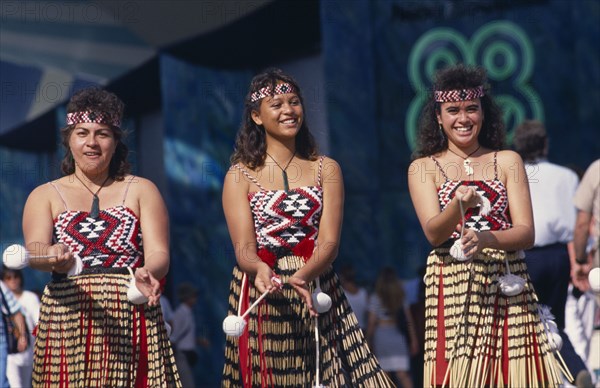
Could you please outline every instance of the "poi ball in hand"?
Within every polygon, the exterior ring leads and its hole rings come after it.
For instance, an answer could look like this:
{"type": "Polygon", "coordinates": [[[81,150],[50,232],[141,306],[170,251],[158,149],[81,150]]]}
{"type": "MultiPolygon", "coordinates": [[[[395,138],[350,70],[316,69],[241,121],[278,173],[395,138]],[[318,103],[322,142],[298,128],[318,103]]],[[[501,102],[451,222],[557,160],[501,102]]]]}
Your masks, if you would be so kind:
{"type": "Polygon", "coordinates": [[[137,288],[136,284],[135,277],[132,277],[130,281],[127,294],[128,300],[137,305],[138,304],[142,304],[147,302],[148,298],[137,288]]]}
{"type": "Polygon", "coordinates": [[[234,337],[240,337],[243,333],[246,325],[246,321],[242,317],[235,315],[230,315],[224,319],[223,324],[223,330],[226,335],[234,337]]]}
{"type": "Polygon", "coordinates": [[[29,253],[25,247],[19,244],[12,244],[6,248],[3,252],[3,262],[5,266],[11,269],[19,270],[24,268],[28,266],[29,262],[29,253]]]}
{"type": "Polygon", "coordinates": [[[600,267],[595,267],[597,268],[594,268],[589,272],[588,277],[589,283],[592,291],[596,293],[600,293],[600,267]]]}
{"type": "Polygon", "coordinates": [[[318,313],[325,313],[331,308],[332,304],[332,300],[330,296],[320,290],[318,290],[312,294],[312,299],[313,305],[315,309],[318,313]]]}
{"type": "Polygon", "coordinates": [[[459,261],[465,261],[469,259],[465,254],[462,248],[460,240],[456,240],[450,249],[449,254],[453,257],[459,261]]]}

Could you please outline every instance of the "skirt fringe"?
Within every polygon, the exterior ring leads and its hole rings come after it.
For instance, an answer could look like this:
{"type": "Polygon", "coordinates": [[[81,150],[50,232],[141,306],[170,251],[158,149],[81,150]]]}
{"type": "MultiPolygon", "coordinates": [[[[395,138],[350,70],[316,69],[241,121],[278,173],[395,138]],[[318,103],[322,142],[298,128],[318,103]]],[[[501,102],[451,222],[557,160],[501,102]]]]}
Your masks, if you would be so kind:
{"type": "Polygon", "coordinates": [[[33,387],[181,387],[170,343],[159,306],[135,305],[128,301],[127,292],[130,276],[118,274],[95,274],[76,276],[50,282],[46,287],[42,300],[34,350],[33,387]]]}
{"type": "Polygon", "coordinates": [[[569,373],[558,352],[552,350],[538,311],[538,300],[528,275],[524,259],[517,253],[491,249],[485,249],[470,261],[460,262],[450,256],[448,248],[437,248],[429,254],[426,276],[426,319],[424,380],[426,386],[475,387],[485,386],[504,387],[554,387],[562,384],[561,370],[569,379],[569,373]],[[513,297],[502,294],[498,285],[498,279],[506,273],[507,263],[511,273],[527,280],[523,292],[513,297]]]}
{"type": "MultiPolygon", "coordinates": [[[[305,264],[301,257],[287,256],[278,260],[274,269],[284,283],[282,294],[270,294],[250,313],[245,334],[241,338],[227,337],[222,387],[305,387],[314,386],[316,382],[316,345],[314,323],[304,303],[287,283],[287,279],[305,264]],[[244,351],[248,354],[245,362],[244,351]]],[[[393,383],[381,368],[365,341],[363,334],[342,290],[338,279],[332,269],[320,276],[320,288],[332,298],[332,308],[327,312],[319,315],[320,383],[330,388],[346,386],[367,387],[394,387],[393,383]]],[[[231,283],[229,302],[229,315],[237,315],[242,283],[243,273],[236,265],[231,283]]],[[[246,304],[250,304],[260,296],[251,281],[243,293],[248,296],[246,304]]],[[[314,291],[314,284],[310,284],[310,291],[314,291]]]]}

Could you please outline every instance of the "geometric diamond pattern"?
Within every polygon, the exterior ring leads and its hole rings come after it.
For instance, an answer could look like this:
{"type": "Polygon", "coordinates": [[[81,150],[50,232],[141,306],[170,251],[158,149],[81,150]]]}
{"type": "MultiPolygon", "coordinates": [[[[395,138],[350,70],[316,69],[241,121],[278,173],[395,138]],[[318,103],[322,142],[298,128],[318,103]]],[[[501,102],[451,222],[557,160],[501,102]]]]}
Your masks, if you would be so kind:
{"type": "MultiPolygon", "coordinates": [[[[445,180],[438,190],[438,197],[442,211],[447,206],[454,197],[457,189],[460,185],[471,187],[475,189],[477,193],[489,200],[491,205],[491,210],[489,214],[485,216],[480,215],[480,205],[474,208],[469,208],[465,213],[465,225],[469,228],[477,231],[500,230],[508,229],[512,227],[510,216],[508,209],[507,191],[501,180],[497,179],[474,181],[465,181],[445,180]]],[[[450,238],[459,238],[461,233],[454,231],[450,238]]]]}
{"type": "Polygon", "coordinates": [[[313,241],[316,239],[322,208],[322,188],[318,186],[304,186],[291,189],[287,192],[283,190],[265,190],[249,193],[250,207],[252,211],[258,246],[259,250],[264,249],[281,252],[281,248],[289,250],[308,239],[313,241]]]}
{"type": "Polygon", "coordinates": [[[84,269],[95,266],[110,267],[139,267],[144,265],[141,230],[139,220],[132,210],[124,206],[118,206],[101,210],[96,219],[89,217],[89,211],[65,211],[58,216],[54,226],[54,241],[65,244],[75,256],[79,256],[82,260],[84,269]]]}

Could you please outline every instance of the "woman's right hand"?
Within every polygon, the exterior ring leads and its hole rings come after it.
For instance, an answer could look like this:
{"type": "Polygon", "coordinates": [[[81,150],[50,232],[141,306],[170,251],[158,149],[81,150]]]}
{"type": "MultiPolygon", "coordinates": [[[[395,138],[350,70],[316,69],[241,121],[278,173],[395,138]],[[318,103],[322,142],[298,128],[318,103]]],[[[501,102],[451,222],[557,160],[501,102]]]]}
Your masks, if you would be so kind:
{"type": "Polygon", "coordinates": [[[472,187],[464,186],[460,185],[456,190],[455,195],[456,200],[462,202],[463,209],[467,210],[465,209],[476,207],[479,203],[479,196],[476,192],[472,187]]]}
{"type": "Polygon", "coordinates": [[[273,292],[279,289],[273,282],[274,273],[267,263],[261,262],[258,266],[254,282],[254,284],[257,289],[261,294],[268,290],[268,291],[273,292]]]}
{"type": "Polygon", "coordinates": [[[47,251],[49,255],[55,255],[56,257],[48,259],[49,269],[50,271],[60,273],[68,273],[72,266],[75,265],[75,258],[73,254],[69,250],[67,246],[63,244],[54,244],[49,247],[47,251]]]}

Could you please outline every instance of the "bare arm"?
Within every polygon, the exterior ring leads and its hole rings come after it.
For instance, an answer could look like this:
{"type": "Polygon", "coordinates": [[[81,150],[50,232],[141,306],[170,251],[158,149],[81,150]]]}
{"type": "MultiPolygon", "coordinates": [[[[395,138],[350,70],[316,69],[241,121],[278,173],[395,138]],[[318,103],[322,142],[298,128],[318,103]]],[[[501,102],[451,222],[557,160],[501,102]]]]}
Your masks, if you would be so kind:
{"type": "Polygon", "coordinates": [[[143,235],[144,261],[144,268],[148,270],[156,279],[162,279],[167,275],[170,264],[169,241],[169,221],[167,208],[161,195],[157,187],[150,181],[136,176],[132,185],[140,184],[135,193],[138,195],[140,224],[143,235]]]}
{"type": "Polygon", "coordinates": [[[222,198],[223,208],[230,236],[234,249],[237,262],[242,271],[251,277],[255,279],[255,285],[261,293],[274,288],[270,280],[273,275],[272,269],[257,256],[257,244],[253,220],[248,200],[249,183],[246,180],[238,168],[232,168],[226,175],[224,182],[222,198]]]}
{"type": "Polygon", "coordinates": [[[438,246],[447,240],[455,230],[457,225],[462,219],[463,215],[460,210],[459,197],[462,201],[464,211],[477,204],[474,190],[462,187],[457,190],[457,194],[442,212],[440,209],[435,178],[437,172],[434,163],[428,158],[421,158],[413,162],[409,167],[408,176],[409,191],[416,213],[426,237],[433,246],[438,246]]]}
{"type": "Polygon", "coordinates": [[[592,214],[582,210],[578,210],[576,218],[573,240],[574,256],[575,260],[581,264],[584,264],[588,262],[586,251],[589,235],[590,225],[592,218],[592,214]]]}
{"type": "Polygon", "coordinates": [[[31,268],[49,272],[53,271],[65,273],[69,270],[74,263],[73,255],[69,251],[67,247],[61,244],[52,244],[53,222],[53,214],[51,202],[49,198],[55,194],[50,185],[45,184],[34,189],[28,198],[24,207],[22,223],[23,233],[26,248],[31,256],[35,256],[56,255],[56,258],[44,259],[31,259],[29,264],[31,268]]]}

